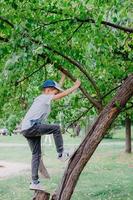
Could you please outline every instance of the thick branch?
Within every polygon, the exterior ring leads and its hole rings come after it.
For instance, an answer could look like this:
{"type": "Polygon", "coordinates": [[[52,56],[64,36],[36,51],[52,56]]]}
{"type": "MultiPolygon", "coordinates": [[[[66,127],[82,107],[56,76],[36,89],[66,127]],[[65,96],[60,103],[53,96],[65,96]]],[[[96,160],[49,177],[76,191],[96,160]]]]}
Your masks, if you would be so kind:
{"type": "Polygon", "coordinates": [[[79,62],[68,56],[63,54],[63,53],[60,52],[56,50],[49,46],[45,45],[44,44],[44,48],[45,48],[62,57],[78,68],[87,78],[91,83],[96,91],[99,99],[101,98],[101,95],[98,87],[97,86],[95,81],[84,68],[79,62]]]}
{"type": "Polygon", "coordinates": [[[121,87],[118,91],[116,95],[112,100],[103,110],[100,114],[96,121],[91,128],[83,141],[71,157],[62,179],[62,181],[58,191],[57,192],[57,200],[70,200],[71,197],[79,177],[82,171],[89,160],[93,154],[99,144],[104,137],[113,122],[125,106],[128,101],[133,95],[133,74],[132,74],[125,80],[121,87]],[[119,108],[116,106],[116,102],[119,102],[120,106],[119,108]]]}
{"type": "MultiPolygon", "coordinates": [[[[101,110],[101,104],[93,98],[91,96],[81,85],[79,88],[81,91],[92,104],[99,110],[101,110]]],[[[76,80],[74,76],[73,78],[73,75],[61,66],[58,66],[58,69],[62,72],[73,81],[75,82],[76,80]]]]}

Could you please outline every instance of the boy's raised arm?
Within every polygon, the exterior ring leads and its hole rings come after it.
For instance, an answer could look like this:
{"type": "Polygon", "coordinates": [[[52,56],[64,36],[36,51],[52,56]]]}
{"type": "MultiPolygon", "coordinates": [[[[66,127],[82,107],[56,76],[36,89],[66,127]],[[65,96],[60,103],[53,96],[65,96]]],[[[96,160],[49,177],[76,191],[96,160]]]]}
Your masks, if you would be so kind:
{"type": "Polygon", "coordinates": [[[78,89],[81,83],[79,80],[77,80],[74,85],[74,86],[58,94],[53,97],[53,100],[57,100],[62,98],[68,95],[73,92],[77,89],[78,89]]]}

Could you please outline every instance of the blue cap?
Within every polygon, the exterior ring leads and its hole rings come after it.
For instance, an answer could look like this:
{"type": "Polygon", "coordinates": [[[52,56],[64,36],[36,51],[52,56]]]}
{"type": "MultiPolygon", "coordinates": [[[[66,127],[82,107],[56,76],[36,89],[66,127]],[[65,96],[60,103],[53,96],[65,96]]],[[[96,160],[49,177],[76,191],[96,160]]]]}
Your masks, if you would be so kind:
{"type": "Polygon", "coordinates": [[[42,87],[43,88],[53,87],[62,92],[63,91],[64,91],[57,82],[56,82],[52,80],[47,80],[43,82],[42,87]]]}

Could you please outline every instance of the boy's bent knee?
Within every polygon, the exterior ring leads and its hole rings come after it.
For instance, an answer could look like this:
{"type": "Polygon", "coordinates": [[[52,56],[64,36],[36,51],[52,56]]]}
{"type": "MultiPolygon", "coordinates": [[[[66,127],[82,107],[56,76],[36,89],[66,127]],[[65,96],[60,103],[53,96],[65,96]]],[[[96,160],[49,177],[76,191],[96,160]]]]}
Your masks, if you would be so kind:
{"type": "Polygon", "coordinates": [[[53,125],[53,129],[56,131],[60,131],[60,126],[58,125],[53,125]]]}

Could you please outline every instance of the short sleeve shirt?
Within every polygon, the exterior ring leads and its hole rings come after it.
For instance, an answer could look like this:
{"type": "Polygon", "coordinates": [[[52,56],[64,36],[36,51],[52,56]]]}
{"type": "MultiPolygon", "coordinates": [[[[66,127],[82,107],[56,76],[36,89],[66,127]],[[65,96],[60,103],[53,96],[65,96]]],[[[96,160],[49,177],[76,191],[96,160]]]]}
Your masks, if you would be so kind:
{"type": "Polygon", "coordinates": [[[54,95],[50,95],[43,94],[39,95],[39,96],[35,98],[33,103],[26,114],[22,122],[21,129],[22,131],[25,130],[29,129],[31,127],[36,123],[41,123],[41,122],[46,120],[49,114],[51,109],[50,110],[51,100],[52,100],[54,95]]]}

